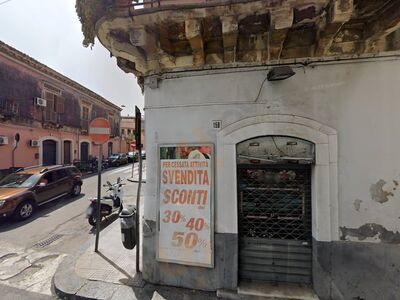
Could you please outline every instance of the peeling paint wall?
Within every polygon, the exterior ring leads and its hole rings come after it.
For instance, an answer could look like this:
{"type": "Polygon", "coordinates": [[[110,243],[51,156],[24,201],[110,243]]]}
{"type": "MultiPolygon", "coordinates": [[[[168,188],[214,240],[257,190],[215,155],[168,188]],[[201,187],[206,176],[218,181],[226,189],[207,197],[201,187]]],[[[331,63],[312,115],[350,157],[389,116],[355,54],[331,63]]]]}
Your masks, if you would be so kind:
{"type": "MultiPolygon", "coordinates": [[[[191,143],[210,142],[215,144],[217,152],[221,147],[218,132],[213,126],[213,120],[221,120],[223,129],[242,120],[244,130],[250,125],[245,122],[250,117],[257,121],[255,126],[264,122],[265,116],[292,116],[306,119],[310,123],[322,124],[320,128],[329,127],[337,131],[337,148],[328,146],[327,141],[323,142],[316,153],[316,160],[325,164],[313,177],[327,182],[328,189],[316,190],[314,185],[313,196],[318,214],[313,215],[313,237],[318,242],[329,244],[335,242],[338,248],[348,244],[383,249],[400,245],[400,163],[398,131],[400,127],[400,102],[395,95],[400,95],[400,60],[378,59],[374,61],[295,67],[296,75],[286,80],[278,82],[266,82],[267,70],[254,70],[237,69],[235,73],[229,71],[177,74],[161,79],[157,88],[145,87],[147,182],[145,191],[144,218],[156,222],[159,201],[157,192],[158,180],[158,170],[157,145],[165,143],[191,143]],[[339,202],[320,207],[324,196],[337,198],[339,202]],[[338,223],[332,222],[334,228],[321,228],[328,218],[333,218],[337,213],[338,223]],[[337,177],[331,175],[337,167],[337,177]]],[[[215,226],[217,234],[237,234],[237,204],[234,197],[215,197],[215,226]]],[[[236,191],[235,176],[220,178],[218,174],[228,172],[235,174],[235,166],[226,162],[235,160],[235,144],[215,157],[217,179],[215,186],[217,193],[236,191]]],[[[345,295],[344,300],[369,293],[357,291],[368,288],[355,270],[347,270],[345,257],[338,257],[339,264],[336,270],[345,270],[357,287],[346,285],[337,287],[329,280],[329,288],[345,295]],[[352,290],[357,290],[356,294],[346,292],[352,290]]],[[[157,274],[160,281],[158,263],[144,253],[144,262],[154,261],[147,265],[148,274],[157,274]]],[[[286,127],[295,128],[293,123],[282,124],[272,118],[269,122],[270,128],[286,127]]],[[[155,240],[145,239],[142,245],[147,249],[156,249],[155,240]]],[[[217,264],[216,272],[238,272],[234,268],[222,271],[217,264]]],[[[378,281],[377,276],[384,276],[385,270],[370,276],[378,281]]],[[[175,284],[182,285],[188,282],[177,277],[175,284]]],[[[293,129],[293,135],[299,134],[298,129],[293,129]]],[[[380,266],[374,265],[372,269],[381,270],[380,266]]],[[[399,261],[400,257],[390,257],[394,261],[399,261]]],[[[172,284],[175,279],[171,277],[167,281],[172,284]]],[[[193,276],[198,274],[193,267],[193,276]]]]}
{"type": "Polygon", "coordinates": [[[400,244],[400,232],[397,231],[395,232],[387,230],[386,228],[379,224],[372,223],[368,223],[363,225],[358,228],[352,228],[340,227],[341,233],[341,240],[364,241],[368,241],[375,242],[375,241],[393,244],[400,244]]]}
{"type": "MultiPolygon", "coordinates": [[[[356,228],[368,223],[379,224],[391,231],[400,230],[400,189],[398,185],[400,178],[400,139],[396,138],[400,123],[398,116],[400,109],[400,103],[394,95],[400,94],[399,76],[400,72],[400,60],[378,60],[367,62],[295,68],[296,75],[287,80],[279,82],[263,82],[268,71],[242,71],[234,73],[213,74],[201,76],[197,73],[188,73],[186,77],[161,80],[158,89],[146,88],[146,138],[148,145],[147,154],[149,158],[156,158],[156,148],[158,143],[207,141],[217,143],[217,131],[212,128],[212,120],[221,120],[223,127],[248,117],[272,114],[284,114],[300,116],[319,122],[337,130],[338,134],[338,169],[339,227],[356,228]],[[170,125],[161,129],[159,123],[170,125]]],[[[156,220],[157,196],[156,189],[147,184],[148,206],[146,213],[148,219],[156,220]]],[[[157,184],[157,162],[148,159],[148,181],[157,184]]],[[[220,209],[231,210],[231,203],[216,205],[220,209]]],[[[227,169],[233,166],[223,166],[223,158],[219,157],[217,163],[227,169]]]]}

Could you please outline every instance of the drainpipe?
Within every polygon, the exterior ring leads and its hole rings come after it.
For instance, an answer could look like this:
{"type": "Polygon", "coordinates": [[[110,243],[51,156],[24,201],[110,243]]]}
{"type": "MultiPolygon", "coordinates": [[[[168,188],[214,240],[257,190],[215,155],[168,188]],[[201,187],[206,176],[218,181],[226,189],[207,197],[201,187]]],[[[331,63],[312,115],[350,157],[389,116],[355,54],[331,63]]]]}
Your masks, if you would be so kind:
{"type": "Polygon", "coordinates": [[[20,139],[20,134],[18,133],[16,133],[14,138],[15,142],[15,145],[12,151],[12,167],[14,170],[15,166],[15,152],[18,146],[18,143],[20,139]]]}

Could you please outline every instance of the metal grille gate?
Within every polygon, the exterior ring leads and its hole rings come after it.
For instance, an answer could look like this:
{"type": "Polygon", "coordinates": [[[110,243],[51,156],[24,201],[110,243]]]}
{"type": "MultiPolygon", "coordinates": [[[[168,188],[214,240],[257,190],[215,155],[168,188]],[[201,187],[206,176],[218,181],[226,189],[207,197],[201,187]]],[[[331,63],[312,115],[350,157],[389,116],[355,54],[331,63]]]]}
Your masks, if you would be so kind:
{"type": "Polygon", "coordinates": [[[239,278],[243,279],[279,282],[311,283],[311,169],[310,165],[293,164],[277,165],[242,165],[238,164],[238,200],[240,245],[239,264],[239,278]]]}

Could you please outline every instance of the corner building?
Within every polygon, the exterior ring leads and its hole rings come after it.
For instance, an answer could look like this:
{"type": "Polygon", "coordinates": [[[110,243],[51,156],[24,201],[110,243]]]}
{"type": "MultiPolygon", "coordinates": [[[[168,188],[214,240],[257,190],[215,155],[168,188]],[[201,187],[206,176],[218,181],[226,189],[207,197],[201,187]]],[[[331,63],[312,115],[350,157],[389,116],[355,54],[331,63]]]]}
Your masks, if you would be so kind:
{"type": "Polygon", "coordinates": [[[148,2],[144,7],[115,0],[111,15],[98,16],[96,26],[98,39],[118,60],[118,66],[125,71],[134,73],[145,92],[147,172],[141,257],[143,277],[149,282],[212,291],[230,290],[239,293],[244,293],[245,287],[256,282],[258,287],[271,284],[301,284],[310,288],[321,299],[396,299],[400,294],[398,283],[400,232],[399,214],[400,208],[400,161],[398,153],[400,142],[396,137],[400,127],[399,77],[400,19],[400,1],[368,1],[346,0],[230,1],[160,1],[160,5],[148,2]],[[158,259],[160,220],[160,146],[182,144],[212,144],[213,177],[211,215],[213,264],[207,267],[184,263],[165,262],[158,259]]]}

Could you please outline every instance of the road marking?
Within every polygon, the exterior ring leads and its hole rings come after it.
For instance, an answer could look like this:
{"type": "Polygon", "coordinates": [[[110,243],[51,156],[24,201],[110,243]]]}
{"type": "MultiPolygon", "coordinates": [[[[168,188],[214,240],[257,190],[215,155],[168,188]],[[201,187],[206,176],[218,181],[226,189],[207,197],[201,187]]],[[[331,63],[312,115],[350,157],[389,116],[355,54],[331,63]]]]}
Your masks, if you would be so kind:
{"type": "Polygon", "coordinates": [[[66,255],[65,254],[29,249],[24,249],[10,245],[1,244],[0,249],[1,264],[0,267],[0,283],[9,286],[26,290],[26,291],[39,293],[47,295],[52,295],[51,288],[52,277],[53,277],[57,268],[66,255]]]}
{"type": "MultiPolygon", "coordinates": [[[[120,173],[127,174],[132,172],[132,167],[131,165],[120,168],[119,168],[108,173],[107,171],[107,174],[115,174],[120,173]]],[[[136,162],[134,168],[134,175],[135,173],[136,172],[138,172],[139,166],[138,162],[137,164],[136,162]]],[[[146,165],[147,164],[143,163],[143,173],[145,173],[146,169],[146,165]]],[[[135,174],[139,174],[137,173],[135,174]]]]}
{"type": "Polygon", "coordinates": [[[126,166],[128,167],[120,168],[119,168],[110,172],[109,174],[114,174],[122,172],[128,170],[132,168],[131,166],[126,166]]]}

